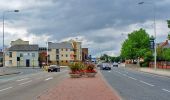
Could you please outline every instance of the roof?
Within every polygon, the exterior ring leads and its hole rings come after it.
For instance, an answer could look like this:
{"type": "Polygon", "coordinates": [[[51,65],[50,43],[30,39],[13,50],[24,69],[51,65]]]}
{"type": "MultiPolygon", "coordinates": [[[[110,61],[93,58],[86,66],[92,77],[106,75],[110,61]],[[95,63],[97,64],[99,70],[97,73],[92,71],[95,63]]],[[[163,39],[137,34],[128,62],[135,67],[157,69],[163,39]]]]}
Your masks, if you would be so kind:
{"type": "Polygon", "coordinates": [[[64,49],[68,48],[66,49],[72,49],[73,48],[71,43],[67,42],[57,43],[48,42],[48,48],[51,49],[59,49],[66,48],[64,49]]]}
{"type": "Polygon", "coordinates": [[[164,48],[170,48],[170,44],[168,44],[163,47],[164,48]]]}
{"type": "Polygon", "coordinates": [[[38,45],[15,45],[11,46],[8,50],[9,51],[38,51],[39,49],[38,45]]]}

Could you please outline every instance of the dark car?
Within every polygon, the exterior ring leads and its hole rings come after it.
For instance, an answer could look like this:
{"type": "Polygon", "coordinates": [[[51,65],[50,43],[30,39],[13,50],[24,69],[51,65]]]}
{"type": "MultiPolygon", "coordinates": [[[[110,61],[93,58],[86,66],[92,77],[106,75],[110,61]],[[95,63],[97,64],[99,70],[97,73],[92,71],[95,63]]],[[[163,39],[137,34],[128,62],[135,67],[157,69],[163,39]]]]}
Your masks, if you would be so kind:
{"type": "Polygon", "coordinates": [[[103,63],[100,67],[100,70],[111,70],[111,66],[107,63],[103,63]]]}
{"type": "Polygon", "coordinates": [[[60,72],[60,67],[56,65],[50,65],[48,68],[48,72],[60,72]]]}

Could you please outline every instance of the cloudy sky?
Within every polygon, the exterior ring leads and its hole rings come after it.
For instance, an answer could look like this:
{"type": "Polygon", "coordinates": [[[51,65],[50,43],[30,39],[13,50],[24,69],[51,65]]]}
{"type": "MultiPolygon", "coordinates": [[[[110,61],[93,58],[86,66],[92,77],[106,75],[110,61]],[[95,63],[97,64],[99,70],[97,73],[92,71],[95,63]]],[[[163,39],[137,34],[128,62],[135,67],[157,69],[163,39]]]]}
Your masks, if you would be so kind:
{"type": "MultiPolygon", "coordinates": [[[[29,40],[31,43],[38,44],[41,46],[45,46],[46,41],[60,42],[63,41],[73,39],[83,42],[83,47],[88,47],[92,55],[97,56],[105,53],[111,55],[116,56],[120,54],[120,50],[122,42],[127,38],[127,34],[131,32],[140,28],[144,28],[151,35],[153,35],[153,16],[154,14],[153,5],[155,5],[156,19],[156,26],[158,42],[166,41],[165,40],[170,29],[167,28],[166,20],[170,18],[170,0],[143,0],[145,2],[142,6],[137,4],[142,1],[142,0],[0,0],[0,27],[2,28],[2,17],[4,11],[11,11],[17,9],[21,11],[17,13],[11,12],[5,13],[5,45],[9,46],[10,41],[20,38],[24,40],[29,40]]],[[[0,41],[2,40],[2,29],[0,31],[0,41]]],[[[2,41],[0,44],[2,46],[2,41]]]]}

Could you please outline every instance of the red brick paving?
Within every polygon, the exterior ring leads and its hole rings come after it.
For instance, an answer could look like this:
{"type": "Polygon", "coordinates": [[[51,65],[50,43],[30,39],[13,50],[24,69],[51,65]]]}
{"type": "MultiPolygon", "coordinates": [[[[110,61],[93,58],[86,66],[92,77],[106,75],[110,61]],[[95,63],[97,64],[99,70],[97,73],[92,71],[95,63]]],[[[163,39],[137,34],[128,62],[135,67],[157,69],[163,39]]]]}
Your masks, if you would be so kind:
{"type": "Polygon", "coordinates": [[[68,78],[63,81],[58,85],[55,88],[51,89],[47,92],[46,92],[38,97],[38,100],[120,100],[119,96],[111,89],[106,84],[101,77],[100,74],[97,74],[95,78],[68,78]]]}

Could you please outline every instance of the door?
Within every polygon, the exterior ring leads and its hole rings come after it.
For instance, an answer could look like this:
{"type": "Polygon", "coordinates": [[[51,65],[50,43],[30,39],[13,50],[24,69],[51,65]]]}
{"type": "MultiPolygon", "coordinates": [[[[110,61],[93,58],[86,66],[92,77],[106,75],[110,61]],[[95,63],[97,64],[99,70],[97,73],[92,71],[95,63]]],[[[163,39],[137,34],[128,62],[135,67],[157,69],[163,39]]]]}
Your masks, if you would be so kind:
{"type": "Polygon", "coordinates": [[[30,67],[30,60],[28,58],[26,61],[26,67],[30,67]]]}

